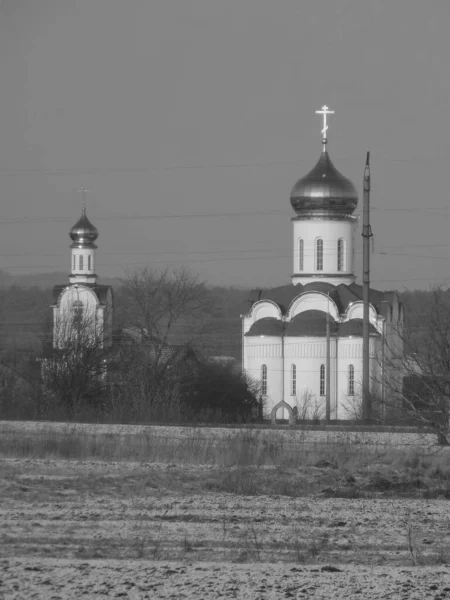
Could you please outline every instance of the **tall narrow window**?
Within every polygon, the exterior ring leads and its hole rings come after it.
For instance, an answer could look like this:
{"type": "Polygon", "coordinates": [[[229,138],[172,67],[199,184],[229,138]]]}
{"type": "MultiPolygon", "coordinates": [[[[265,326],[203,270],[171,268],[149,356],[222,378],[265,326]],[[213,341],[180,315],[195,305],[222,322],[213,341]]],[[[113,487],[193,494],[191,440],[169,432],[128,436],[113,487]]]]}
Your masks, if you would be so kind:
{"type": "Polygon", "coordinates": [[[292,396],[296,396],[297,392],[296,370],[296,365],[292,364],[291,367],[291,394],[292,396]]]}
{"type": "Polygon", "coordinates": [[[320,238],[316,240],[316,270],[319,271],[323,271],[323,240],[320,238]]]}
{"type": "Polygon", "coordinates": [[[88,270],[91,270],[91,255],[88,255],[88,270]]]}
{"type": "Polygon", "coordinates": [[[325,396],[326,392],[325,379],[325,365],[322,364],[320,367],[320,396],[325,396]]]}
{"type": "Polygon", "coordinates": [[[340,238],[337,243],[337,270],[340,271],[344,271],[344,239],[340,238]]]}
{"type": "Polygon", "coordinates": [[[83,304],[81,301],[77,300],[73,302],[72,306],[72,310],[73,322],[74,326],[78,325],[82,325],[81,324],[83,317],[83,304]]]}
{"type": "Polygon", "coordinates": [[[80,255],[79,258],[79,270],[83,270],[83,257],[84,259],[83,255],[80,255]]]}
{"type": "Polygon", "coordinates": [[[304,269],[304,241],[305,240],[301,239],[299,241],[299,271],[303,271],[304,269]]]}
{"type": "Polygon", "coordinates": [[[348,368],[348,395],[353,396],[354,396],[354,365],[350,364],[348,368]]]}
{"type": "Polygon", "coordinates": [[[263,364],[261,368],[261,391],[262,395],[267,395],[267,365],[263,364]]]}
{"type": "Polygon", "coordinates": [[[77,269],[76,268],[76,257],[74,253],[73,258],[73,270],[77,269]]]}

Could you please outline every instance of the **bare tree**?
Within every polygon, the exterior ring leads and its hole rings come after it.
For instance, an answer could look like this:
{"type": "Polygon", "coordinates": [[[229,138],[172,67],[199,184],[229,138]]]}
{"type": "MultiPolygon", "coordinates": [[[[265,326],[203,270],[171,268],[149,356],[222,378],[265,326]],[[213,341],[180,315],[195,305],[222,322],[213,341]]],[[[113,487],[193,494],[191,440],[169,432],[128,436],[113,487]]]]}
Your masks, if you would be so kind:
{"type": "Polygon", "coordinates": [[[50,355],[42,360],[42,376],[44,392],[47,397],[53,397],[72,417],[77,415],[86,404],[90,404],[99,408],[100,403],[104,405],[107,399],[110,387],[107,375],[108,363],[110,359],[110,350],[105,343],[105,333],[103,327],[100,328],[95,314],[85,313],[75,306],[72,313],[60,315],[54,326],[54,347],[50,355]]]}
{"type": "Polygon", "coordinates": [[[300,396],[298,393],[295,398],[294,406],[297,410],[297,418],[300,420],[314,420],[314,421],[323,419],[325,415],[325,407],[323,399],[317,399],[316,395],[309,389],[305,389],[300,396]]]}
{"type": "Polygon", "coordinates": [[[440,444],[449,444],[450,390],[450,294],[439,287],[432,290],[428,304],[419,315],[410,315],[400,336],[403,343],[399,348],[390,348],[384,359],[385,372],[390,374],[384,378],[385,397],[384,402],[386,411],[400,421],[414,423],[420,426],[432,428],[436,433],[440,444]],[[405,352],[401,351],[403,345],[405,352]]]}
{"type": "Polygon", "coordinates": [[[186,355],[185,350],[189,348],[200,347],[204,333],[208,331],[213,313],[214,304],[211,293],[202,282],[185,268],[176,271],[162,270],[158,271],[145,268],[128,276],[124,283],[124,293],[121,320],[126,326],[123,331],[120,355],[122,391],[126,394],[136,417],[152,419],[164,414],[165,418],[172,407],[175,412],[179,394],[177,372],[180,362],[186,355]]]}
{"type": "Polygon", "coordinates": [[[344,395],[342,398],[341,406],[346,419],[357,421],[363,421],[363,415],[362,394],[359,392],[351,396],[344,395]]]}

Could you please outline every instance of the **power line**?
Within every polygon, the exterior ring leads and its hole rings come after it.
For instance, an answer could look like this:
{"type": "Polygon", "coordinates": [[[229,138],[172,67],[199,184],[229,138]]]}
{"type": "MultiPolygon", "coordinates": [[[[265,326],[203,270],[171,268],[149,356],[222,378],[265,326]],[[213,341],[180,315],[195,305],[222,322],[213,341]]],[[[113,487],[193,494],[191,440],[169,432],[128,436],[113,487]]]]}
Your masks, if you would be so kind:
{"type": "MultiPolygon", "coordinates": [[[[276,258],[292,255],[292,248],[250,248],[252,249],[197,251],[172,251],[150,252],[107,252],[107,256],[146,256],[150,257],[159,256],[177,256],[206,255],[210,256],[215,255],[220,255],[210,260],[221,260],[221,255],[236,254],[229,259],[241,258],[245,259],[244,255],[248,253],[274,253],[276,258]],[[282,255],[277,253],[283,252],[282,255]]],[[[421,258],[442,259],[449,260],[450,256],[439,255],[400,253],[393,252],[377,251],[372,255],[383,256],[404,256],[416,258],[421,258]]],[[[39,256],[40,257],[60,257],[62,253],[45,253],[39,254],[35,252],[24,252],[22,253],[6,253],[0,254],[3,258],[39,256]]],[[[331,256],[335,255],[334,249],[329,252],[324,251],[323,256],[331,256]]],[[[314,256],[313,252],[305,251],[303,256],[308,257],[314,256]]],[[[114,261],[109,263],[96,263],[101,266],[116,264],[114,261]]],[[[273,258],[265,256],[256,256],[248,258],[273,258]]],[[[361,254],[363,250],[355,250],[354,254],[361,254]]],[[[435,246],[450,247],[449,243],[435,246]]],[[[395,248],[401,248],[404,246],[391,246],[395,248]]],[[[48,265],[36,265],[36,267],[42,266],[43,267],[48,265]]],[[[410,247],[410,245],[406,245],[403,247],[410,247]]]]}
{"type": "MultiPolygon", "coordinates": [[[[0,176],[37,175],[55,176],[74,175],[96,175],[121,173],[167,172],[181,170],[235,169],[240,168],[294,166],[304,163],[313,162],[314,157],[308,158],[300,158],[294,161],[262,161],[252,162],[184,164],[161,166],[144,166],[134,167],[130,166],[100,167],[62,167],[54,168],[32,167],[6,167],[0,168],[0,176]]],[[[450,157],[439,156],[435,157],[405,157],[399,158],[387,157],[373,151],[374,160],[379,160],[385,163],[426,164],[433,165],[450,162],[450,157]]],[[[333,162],[347,162],[355,158],[334,156],[333,162]]]]}
{"type": "MultiPolygon", "coordinates": [[[[96,221],[148,220],[187,219],[212,218],[226,218],[263,216],[268,217],[280,215],[293,216],[293,212],[285,209],[272,209],[268,210],[241,211],[231,212],[227,212],[179,213],[175,214],[165,213],[150,215],[141,214],[98,216],[94,217],[96,221]]],[[[0,219],[0,224],[52,223],[72,221],[74,216],[69,217],[65,216],[33,216],[31,217],[4,217],[0,219]]],[[[450,207],[422,208],[399,208],[392,207],[386,208],[373,206],[373,210],[384,212],[408,212],[412,213],[450,217],[450,212],[437,212],[440,211],[449,211],[450,207]]]]}

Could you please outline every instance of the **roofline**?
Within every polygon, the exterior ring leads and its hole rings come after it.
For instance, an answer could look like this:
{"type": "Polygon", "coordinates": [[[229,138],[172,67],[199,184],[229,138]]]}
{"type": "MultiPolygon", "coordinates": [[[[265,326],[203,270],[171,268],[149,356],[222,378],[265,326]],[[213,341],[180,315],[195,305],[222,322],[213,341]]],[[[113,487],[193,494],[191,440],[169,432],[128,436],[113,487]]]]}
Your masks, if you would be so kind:
{"type": "Polygon", "coordinates": [[[240,317],[241,319],[250,317],[253,310],[256,305],[262,303],[269,303],[276,307],[280,314],[280,320],[283,320],[283,314],[280,306],[274,301],[269,299],[264,299],[264,298],[258,300],[251,305],[249,312],[245,314],[241,314],[240,317]]]}
{"type": "MultiPolygon", "coordinates": [[[[287,314],[289,314],[291,309],[294,302],[303,296],[309,294],[319,294],[323,296],[333,303],[336,309],[338,315],[340,315],[340,312],[336,303],[330,296],[330,295],[320,291],[308,290],[303,292],[301,292],[297,297],[293,298],[287,310],[287,314]]],[[[313,310],[319,310],[317,309],[310,309],[313,310]]],[[[321,311],[319,312],[323,312],[325,311],[321,311]]]]}

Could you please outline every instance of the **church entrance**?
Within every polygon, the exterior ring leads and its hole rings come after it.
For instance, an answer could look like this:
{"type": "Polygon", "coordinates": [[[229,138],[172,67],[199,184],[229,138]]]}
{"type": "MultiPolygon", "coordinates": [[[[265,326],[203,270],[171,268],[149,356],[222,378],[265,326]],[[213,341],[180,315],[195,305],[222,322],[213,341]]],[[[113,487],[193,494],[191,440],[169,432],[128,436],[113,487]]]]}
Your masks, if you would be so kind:
{"type": "Polygon", "coordinates": [[[295,425],[296,420],[293,409],[289,404],[284,401],[282,401],[273,407],[271,414],[271,423],[275,425],[276,424],[282,424],[289,423],[289,425],[295,425]]]}

